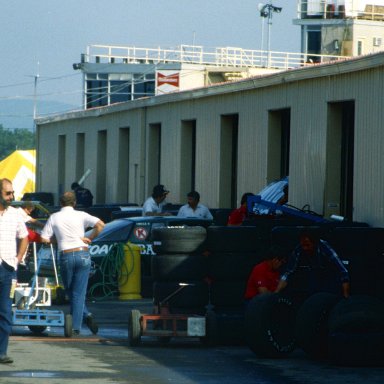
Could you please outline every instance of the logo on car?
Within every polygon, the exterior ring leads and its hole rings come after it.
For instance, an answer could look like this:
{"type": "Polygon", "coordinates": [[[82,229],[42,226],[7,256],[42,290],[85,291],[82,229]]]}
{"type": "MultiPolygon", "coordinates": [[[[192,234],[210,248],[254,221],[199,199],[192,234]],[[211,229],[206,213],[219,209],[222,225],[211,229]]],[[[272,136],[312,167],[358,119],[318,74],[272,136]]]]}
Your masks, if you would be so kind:
{"type": "Polygon", "coordinates": [[[134,236],[139,240],[145,240],[148,236],[148,232],[146,228],[142,227],[138,227],[134,229],[134,236]]]}

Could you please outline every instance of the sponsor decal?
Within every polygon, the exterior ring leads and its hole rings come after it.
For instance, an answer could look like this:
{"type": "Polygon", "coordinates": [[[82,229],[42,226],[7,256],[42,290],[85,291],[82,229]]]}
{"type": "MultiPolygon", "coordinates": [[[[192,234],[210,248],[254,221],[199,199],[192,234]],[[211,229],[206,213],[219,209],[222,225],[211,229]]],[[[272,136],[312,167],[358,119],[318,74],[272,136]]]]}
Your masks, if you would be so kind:
{"type": "Polygon", "coordinates": [[[145,240],[148,236],[148,232],[146,228],[142,227],[136,227],[134,230],[134,236],[139,240],[145,240]]]}
{"type": "MultiPolygon", "coordinates": [[[[89,252],[91,256],[105,256],[110,252],[112,247],[113,247],[113,244],[105,244],[101,245],[91,245],[89,248],[89,252]]],[[[135,244],[140,247],[140,254],[143,255],[156,255],[155,251],[153,249],[153,244],[149,243],[138,243],[140,244],[135,244]]]]}
{"type": "Polygon", "coordinates": [[[140,251],[141,255],[156,255],[156,254],[153,249],[153,244],[136,244],[140,246],[140,251]]]}
{"type": "Polygon", "coordinates": [[[179,74],[178,72],[173,74],[166,74],[159,72],[157,74],[157,86],[159,87],[163,85],[171,85],[178,88],[179,86],[179,74]]]}
{"type": "Polygon", "coordinates": [[[89,250],[90,255],[93,256],[104,256],[108,254],[113,246],[113,244],[106,244],[100,245],[96,244],[94,245],[90,245],[89,250]]]}

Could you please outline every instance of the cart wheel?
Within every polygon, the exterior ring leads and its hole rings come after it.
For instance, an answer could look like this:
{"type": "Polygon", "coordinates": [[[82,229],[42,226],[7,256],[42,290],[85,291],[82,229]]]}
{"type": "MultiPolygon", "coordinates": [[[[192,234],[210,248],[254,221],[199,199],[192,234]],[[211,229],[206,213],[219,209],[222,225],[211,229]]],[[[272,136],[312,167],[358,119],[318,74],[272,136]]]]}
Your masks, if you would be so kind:
{"type": "Polygon", "coordinates": [[[72,316],[71,314],[67,314],[65,315],[64,328],[64,333],[65,337],[69,338],[72,337],[72,316]]]}
{"type": "Polygon", "coordinates": [[[33,325],[27,327],[32,331],[32,332],[36,334],[40,334],[45,331],[47,327],[45,326],[31,326],[33,325]]]}
{"type": "Polygon", "coordinates": [[[129,312],[128,325],[128,333],[129,345],[132,346],[137,346],[140,344],[141,338],[141,330],[140,319],[141,315],[139,310],[132,310],[129,312]]]}
{"type": "Polygon", "coordinates": [[[206,336],[202,337],[201,340],[206,346],[213,346],[217,344],[218,342],[218,337],[217,318],[215,312],[211,310],[210,310],[208,311],[207,311],[205,316],[206,322],[206,336]]]}

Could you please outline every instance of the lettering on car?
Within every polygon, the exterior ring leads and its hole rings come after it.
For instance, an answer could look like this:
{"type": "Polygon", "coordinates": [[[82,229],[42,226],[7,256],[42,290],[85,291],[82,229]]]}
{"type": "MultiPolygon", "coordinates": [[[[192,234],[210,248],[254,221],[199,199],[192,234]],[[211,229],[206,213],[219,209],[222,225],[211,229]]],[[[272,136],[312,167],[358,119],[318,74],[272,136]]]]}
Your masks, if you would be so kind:
{"type": "MultiPolygon", "coordinates": [[[[89,247],[89,251],[91,256],[105,256],[110,252],[112,247],[113,247],[113,244],[104,244],[100,245],[96,244],[89,247]]],[[[143,255],[156,255],[156,254],[153,249],[153,244],[145,243],[147,244],[140,243],[135,244],[140,247],[140,254],[143,255]]]]}

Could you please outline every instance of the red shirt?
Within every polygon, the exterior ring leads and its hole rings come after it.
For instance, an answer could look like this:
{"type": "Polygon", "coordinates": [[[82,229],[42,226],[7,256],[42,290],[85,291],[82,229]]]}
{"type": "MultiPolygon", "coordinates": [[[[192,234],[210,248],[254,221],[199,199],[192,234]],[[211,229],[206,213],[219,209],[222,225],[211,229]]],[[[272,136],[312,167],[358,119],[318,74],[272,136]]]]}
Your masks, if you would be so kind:
{"type": "Polygon", "coordinates": [[[257,288],[264,287],[269,290],[267,291],[273,292],[276,290],[278,283],[280,279],[280,271],[271,269],[267,261],[265,261],[258,264],[254,267],[248,280],[245,295],[245,299],[250,300],[259,293],[257,288]]]}
{"type": "Polygon", "coordinates": [[[247,215],[247,207],[245,206],[241,206],[238,208],[233,210],[230,214],[228,220],[227,225],[241,225],[247,215]]]}

